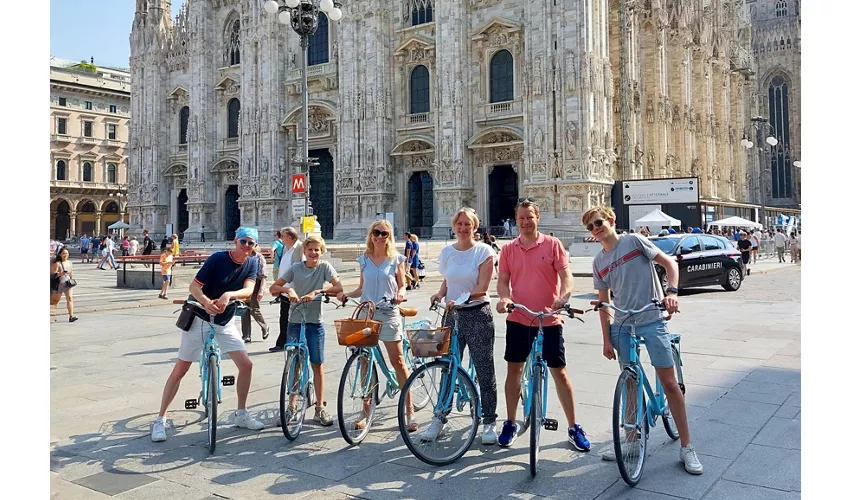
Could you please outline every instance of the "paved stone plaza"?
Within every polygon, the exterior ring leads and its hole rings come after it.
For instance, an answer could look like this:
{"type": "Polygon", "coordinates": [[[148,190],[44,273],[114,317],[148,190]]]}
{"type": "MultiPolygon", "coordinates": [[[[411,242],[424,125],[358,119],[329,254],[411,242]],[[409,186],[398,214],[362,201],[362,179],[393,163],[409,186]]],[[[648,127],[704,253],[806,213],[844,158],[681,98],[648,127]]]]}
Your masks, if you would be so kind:
{"type": "MultiPolygon", "coordinates": [[[[649,434],[652,453],[640,484],[632,490],[620,479],[616,464],[602,461],[599,455],[611,446],[611,407],[618,364],[602,357],[598,315],[590,314],[585,323],[569,322],[566,331],[568,367],[576,392],[578,418],[594,447],[588,454],[577,453],[566,442],[566,430],[544,432],[538,476],[531,480],[528,468],[528,437],[521,436],[510,449],[475,445],[456,464],[436,469],[413,458],[397,433],[394,400],[379,408],[377,425],[361,447],[347,447],[336,426],[324,428],[307,423],[301,437],[291,444],[275,426],[283,355],[267,352],[278,332],[276,307],[265,305],[262,311],[273,326],[270,339],[248,345],[255,367],[249,406],[268,427],[260,433],[232,427],[236,402],[235,387],[225,387],[219,418],[219,440],[215,455],[208,456],[202,412],[182,410],[182,400],[198,395],[199,383],[195,364],[183,384],[169,413],[168,442],[152,443],[149,435],[164,384],[176,356],[180,336],[174,326],[176,306],[155,299],[154,292],[116,290],[114,273],[77,266],[79,321],[70,325],[62,314],[51,326],[51,488],[54,498],[70,499],[225,498],[241,499],[266,498],[444,498],[699,499],[792,499],[801,497],[800,407],[801,403],[800,266],[759,264],[738,292],[724,292],[719,286],[682,293],[680,313],[671,324],[671,330],[681,334],[688,409],[694,443],[706,470],[702,476],[689,476],[678,461],[678,444],[669,440],[660,425],[649,434]]],[[[330,336],[326,345],[327,400],[335,407],[336,391],[345,353],[330,336]]],[[[499,428],[504,417],[504,316],[497,314],[496,367],[499,384],[499,428]]],[[[411,293],[411,303],[424,311],[439,282],[433,271],[420,290],[411,293]]],[[[576,277],[573,307],[584,307],[595,295],[590,277],[576,277]]],[[[549,414],[567,426],[553,390],[549,402],[549,414]]],[[[348,315],[352,310],[326,308],[325,322],[348,315]]],[[[356,275],[342,276],[347,289],[356,285],[356,275]]],[[[236,374],[231,361],[224,361],[223,374],[236,374]]],[[[254,324],[254,339],[260,339],[260,329],[254,324]]]]}

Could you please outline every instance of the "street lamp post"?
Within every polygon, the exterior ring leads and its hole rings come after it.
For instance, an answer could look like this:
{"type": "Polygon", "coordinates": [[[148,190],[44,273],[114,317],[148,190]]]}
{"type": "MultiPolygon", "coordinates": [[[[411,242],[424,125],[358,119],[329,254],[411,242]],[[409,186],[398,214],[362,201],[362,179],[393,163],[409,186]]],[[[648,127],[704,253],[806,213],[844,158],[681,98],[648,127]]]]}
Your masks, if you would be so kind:
{"type": "Polygon", "coordinates": [[[338,21],[342,18],[341,3],[336,0],[286,0],[281,4],[274,0],[270,0],[264,3],[264,10],[270,15],[276,15],[281,25],[289,24],[300,37],[300,45],[302,49],[301,79],[302,87],[302,150],[301,161],[296,163],[306,176],[305,188],[306,204],[305,215],[312,215],[312,206],[310,202],[309,166],[313,165],[309,157],[308,134],[308,98],[307,77],[309,37],[316,32],[319,21],[319,10],[324,11],[331,21],[338,21]]]}
{"type": "Polygon", "coordinates": [[[758,186],[761,209],[761,214],[762,224],[767,225],[767,218],[765,210],[766,202],[766,192],[764,180],[764,171],[768,168],[763,163],[763,153],[767,151],[765,143],[771,148],[775,147],[779,143],[774,135],[775,130],[767,118],[761,116],[751,117],[751,123],[750,130],[755,132],[756,143],[750,140],[745,132],[740,143],[745,149],[751,149],[755,145],[758,151],[757,157],[758,179],[758,186]],[[764,137],[765,132],[765,128],[769,128],[767,137],[764,137]]]}

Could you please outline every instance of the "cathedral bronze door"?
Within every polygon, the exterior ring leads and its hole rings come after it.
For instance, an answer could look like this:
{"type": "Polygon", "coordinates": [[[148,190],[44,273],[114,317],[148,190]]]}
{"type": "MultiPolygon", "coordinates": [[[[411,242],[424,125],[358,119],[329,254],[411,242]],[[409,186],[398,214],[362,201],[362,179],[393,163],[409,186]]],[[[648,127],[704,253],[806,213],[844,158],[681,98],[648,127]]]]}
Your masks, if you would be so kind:
{"type": "Polygon", "coordinates": [[[177,199],[178,218],[177,229],[178,236],[182,239],[183,234],[189,226],[189,213],[186,205],[188,198],[186,189],[181,189],[177,199]]]}
{"type": "Polygon", "coordinates": [[[408,231],[419,236],[421,238],[430,238],[432,235],[434,220],[433,214],[434,210],[433,183],[431,175],[427,172],[415,172],[408,181],[408,231]]]}
{"type": "Polygon", "coordinates": [[[504,230],[503,225],[505,219],[513,220],[515,218],[514,209],[518,201],[518,183],[517,174],[510,165],[499,165],[494,167],[492,172],[489,175],[489,225],[494,233],[498,235],[502,234],[504,230]]]}
{"type": "Polygon", "coordinates": [[[321,226],[322,235],[324,239],[333,239],[334,229],[334,205],[335,201],[334,194],[334,187],[335,183],[333,159],[328,148],[309,151],[309,156],[318,159],[318,165],[310,167],[309,181],[310,185],[310,201],[313,208],[313,212],[321,226]]]}
{"type": "Polygon", "coordinates": [[[232,241],[235,237],[236,231],[241,224],[241,218],[238,205],[239,193],[237,185],[229,185],[225,194],[225,238],[232,241]]]}

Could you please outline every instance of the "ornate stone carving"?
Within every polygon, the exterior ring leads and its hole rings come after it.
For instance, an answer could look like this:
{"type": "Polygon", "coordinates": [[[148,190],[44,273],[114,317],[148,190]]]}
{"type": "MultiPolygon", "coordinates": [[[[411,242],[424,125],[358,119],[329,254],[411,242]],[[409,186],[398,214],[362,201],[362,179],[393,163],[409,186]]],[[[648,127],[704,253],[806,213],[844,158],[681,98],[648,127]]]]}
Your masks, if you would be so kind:
{"type": "Polygon", "coordinates": [[[535,56],[532,78],[532,82],[533,94],[536,96],[542,94],[542,64],[541,59],[538,55],[536,58],[535,56]]]}
{"type": "Polygon", "coordinates": [[[700,175],[701,167],[701,162],[699,158],[695,158],[692,162],[691,169],[691,175],[695,177],[700,175]]]}

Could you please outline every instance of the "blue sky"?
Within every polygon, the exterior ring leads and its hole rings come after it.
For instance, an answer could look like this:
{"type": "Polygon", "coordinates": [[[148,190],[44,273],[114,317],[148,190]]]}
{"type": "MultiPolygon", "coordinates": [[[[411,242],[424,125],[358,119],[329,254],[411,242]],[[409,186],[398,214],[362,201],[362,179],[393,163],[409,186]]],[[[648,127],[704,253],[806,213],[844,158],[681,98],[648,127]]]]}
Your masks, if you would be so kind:
{"type": "MultiPolygon", "coordinates": [[[[107,66],[129,67],[129,36],[136,5],[135,0],[50,0],[50,55],[76,61],[94,57],[96,64],[107,66]]],[[[182,4],[185,0],[172,0],[172,19],[182,4]]]]}

